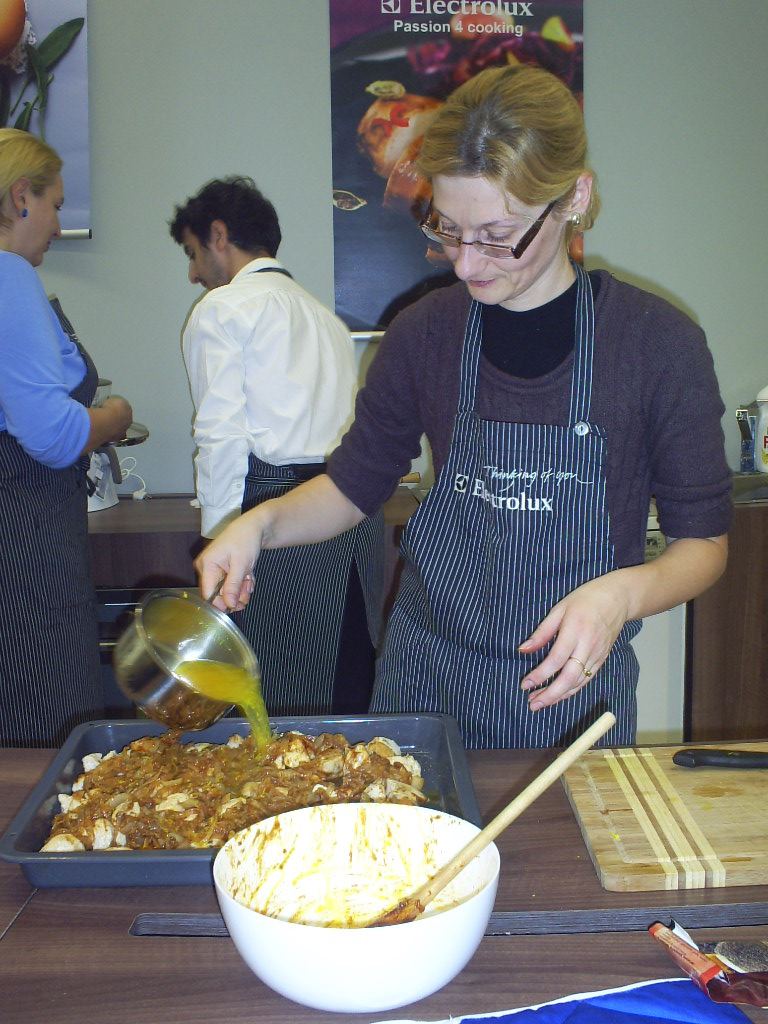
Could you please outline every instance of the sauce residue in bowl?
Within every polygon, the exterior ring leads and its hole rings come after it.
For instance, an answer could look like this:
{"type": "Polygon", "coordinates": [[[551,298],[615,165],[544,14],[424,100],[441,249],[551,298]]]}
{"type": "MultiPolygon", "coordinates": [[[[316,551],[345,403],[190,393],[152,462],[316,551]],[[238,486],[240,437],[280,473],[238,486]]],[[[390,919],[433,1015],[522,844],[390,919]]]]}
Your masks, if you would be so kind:
{"type": "Polygon", "coordinates": [[[181,662],[175,670],[175,675],[198,693],[212,699],[237,705],[244,713],[250,724],[256,749],[261,752],[265,749],[272,735],[267,713],[261,690],[260,678],[242,667],[213,660],[198,659],[181,662]]]}
{"type": "MultiPolygon", "coordinates": [[[[336,928],[362,928],[418,888],[467,843],[477,828],[443,813],[421,808],[366,803],[315,806],[281,814],[243,830],[230,839],[221,852],[217,870],[220,883],[231,898],[257,913],[295,924],[336,928]]],[[[490,882],[489,867],[493,855],[489,852],[476,858],[429,904],[426,916],[439,913],[471,898],[490,882]]]]}

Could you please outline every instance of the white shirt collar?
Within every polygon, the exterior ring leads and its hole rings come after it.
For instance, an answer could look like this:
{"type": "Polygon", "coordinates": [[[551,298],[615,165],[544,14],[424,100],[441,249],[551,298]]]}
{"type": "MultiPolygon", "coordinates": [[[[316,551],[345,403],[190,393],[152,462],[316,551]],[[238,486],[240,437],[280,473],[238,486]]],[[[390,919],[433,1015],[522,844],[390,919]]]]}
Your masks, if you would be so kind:
{"type": "Polygon", "coordinates": [[[232,279],[232,282],[251,273],[268,268],[276,268],[285,269],[278,259],[270,257],[258,257],[247,263],[232,279]]]}

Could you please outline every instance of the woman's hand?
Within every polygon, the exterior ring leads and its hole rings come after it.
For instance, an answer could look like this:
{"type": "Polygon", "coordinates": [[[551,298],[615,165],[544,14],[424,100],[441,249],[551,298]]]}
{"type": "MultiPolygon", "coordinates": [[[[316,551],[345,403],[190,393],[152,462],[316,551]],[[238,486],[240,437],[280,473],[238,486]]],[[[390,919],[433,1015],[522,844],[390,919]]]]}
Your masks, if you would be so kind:
{"type": "Polygon", "coordinates": [[[201,552],[194,563],[200,579],[201,593],[205,596],[213,592],[221,579],[226,577],[220,595],[213,602],[220,610],[240,611],[246,606],[253,588],[252,568],[262,550],[287,547],[323,541],[357,525],[365,515],[346,498],[327,475],[322,474],[290,490],[282,497],[264,502],[235,520],[201,552]]]}
{"type": "Polygon", "coordinates": [[[131,425],[133,418],[132,406],[122,396],[109,396],[99,407],[92,407],[87,410],[90,421],[90,431],[85,445],[81,454],[86,454],[110,442],[120,440],[125,437],[127,429],[131,425]]]}
{"type": "Polygon", "coordinates": [[[213,593],[223,577],[224,583],[219,594],[213,601],[214,606],[223,611],[241,611],[248,604],[253,588],[252,569],[263,547],[264,529],[259,506],[241,516],[228,525],[219,536],[210,541],[194,561],[194,565],[200,580],[200,591],[204,598],[213,593]]]}
{"type": "Polygon", "coordinates": [[[556,604],[529,638],[518,649],[523,653],[531,653],[540,649],[556,637],[555,642],[546,656],[522,681],[521,688],[529,691],[529,707],[534,712],[574,695],[589,682],[605,661],[621,629],[629,617],[630,602],[622,570],[617,570],[582,585],[556,604]]]}
{"type": "Polygon", "coordinates": [[[575,694],[596,674],[606,659],[624,623],[631,619],[638,619],[667,610],[694,598],[713,584],[725,569],[728,547],[726,534],[718,537],[669,540],[663,554],[648,563],[615,570],[592,580],[577,588],[555,605],[533,633],[518,649],[523,653],[533,653],[554,639],[553,646],[541,662],[521,682],[521,688],[529,692],[529,706],[534,712],[575,694]]]}

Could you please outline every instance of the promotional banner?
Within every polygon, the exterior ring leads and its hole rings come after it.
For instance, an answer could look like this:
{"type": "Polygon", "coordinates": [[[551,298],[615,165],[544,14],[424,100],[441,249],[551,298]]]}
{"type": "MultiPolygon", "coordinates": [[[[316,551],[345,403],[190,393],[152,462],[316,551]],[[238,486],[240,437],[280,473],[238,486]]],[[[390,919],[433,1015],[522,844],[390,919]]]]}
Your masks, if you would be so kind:
{"type": "Polygon", "coordinates": [[[541,66],[561,78],[582,101],[583,19],[582,0],[329,0],[330,14],[335,285],[337,313],[355,333],[383,330],[396,312],[430,290],[455,280],[447,262],[429,263],[426,258],[427,245],[418,225],[430,198],[429,186],[417,173],[414,165],[426,126],[449,94],[465,81],[486,68],[519,62],[541,66]]]}
{"type": "Polygon", "coordinates": [[[64,161],[63,172],[65,202],[60,218],[63,234],[72,237],[90,235],[90,188],[86,8],[86,0],[0,0],[0,127],[20,128],[41,137],[57,151],[64,161]]]}

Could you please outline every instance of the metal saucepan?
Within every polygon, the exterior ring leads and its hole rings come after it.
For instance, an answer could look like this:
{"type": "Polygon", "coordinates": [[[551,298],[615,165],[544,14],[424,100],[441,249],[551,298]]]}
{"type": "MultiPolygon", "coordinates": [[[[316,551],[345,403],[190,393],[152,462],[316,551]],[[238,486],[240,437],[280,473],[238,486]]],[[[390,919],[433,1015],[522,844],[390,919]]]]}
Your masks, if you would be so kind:
{"type": "Polygon", "coordinates": [[[226,614],[215,608],[194,591],[178,590],[157,590],[146,595],[135,612],[133,621],[118,639],[112,656],[116,678],[122,692],[149,717],[175,729],[205,729],[227,712],[233,705],[200,695],[174,674],[181,662],[201,659],[212,660],[241,667],[253,675],[259,675],[257,659],[247,640],[226,614]]]}

